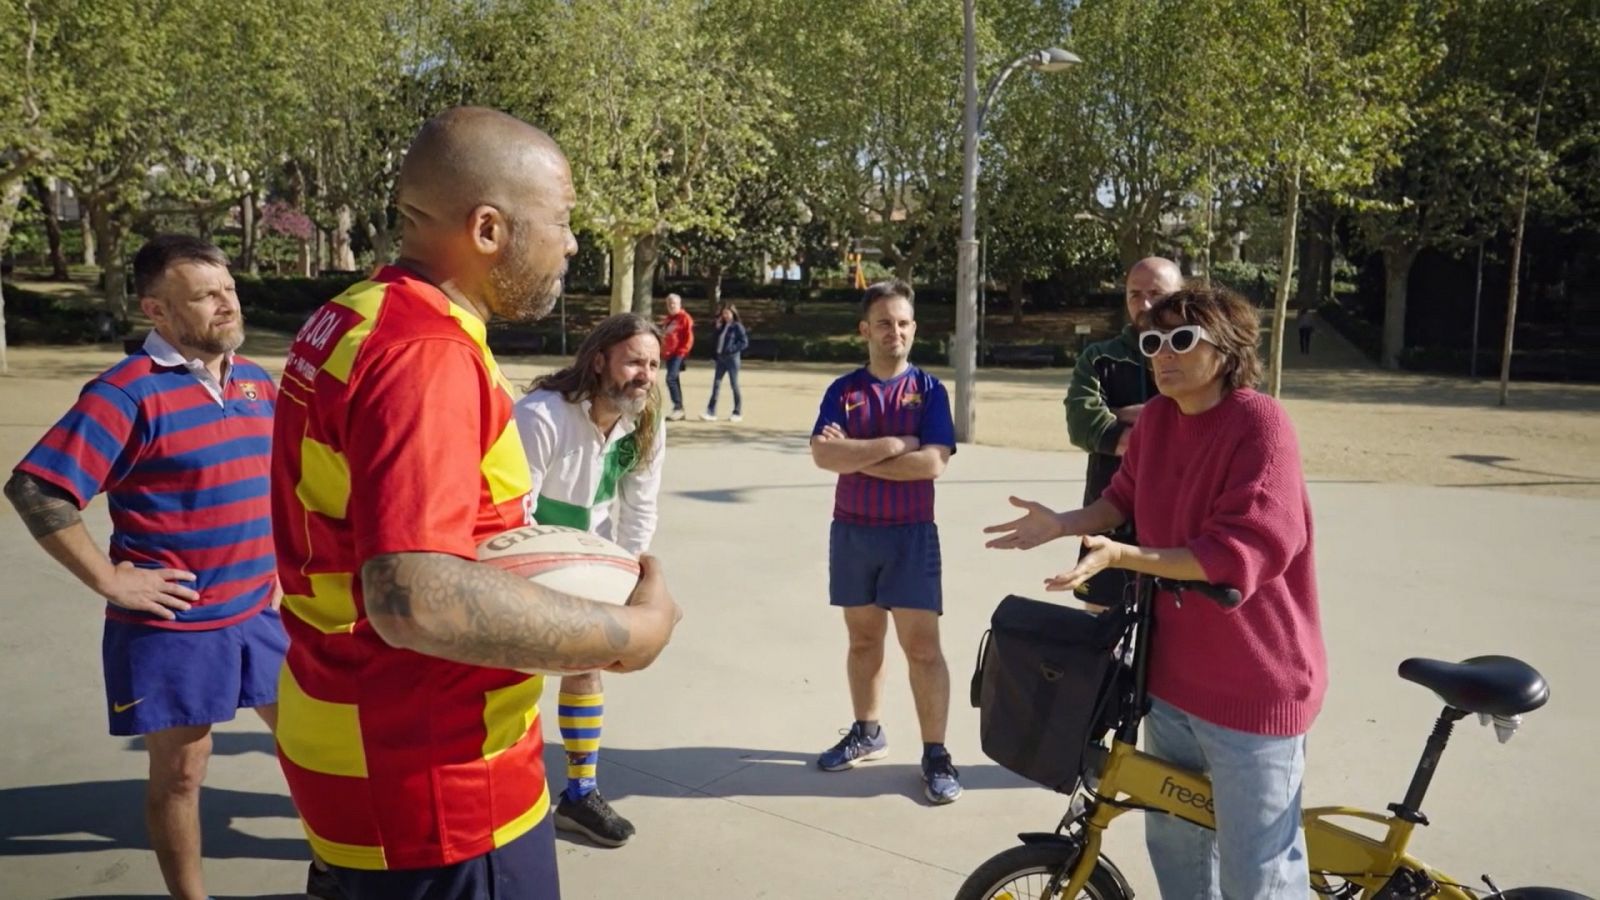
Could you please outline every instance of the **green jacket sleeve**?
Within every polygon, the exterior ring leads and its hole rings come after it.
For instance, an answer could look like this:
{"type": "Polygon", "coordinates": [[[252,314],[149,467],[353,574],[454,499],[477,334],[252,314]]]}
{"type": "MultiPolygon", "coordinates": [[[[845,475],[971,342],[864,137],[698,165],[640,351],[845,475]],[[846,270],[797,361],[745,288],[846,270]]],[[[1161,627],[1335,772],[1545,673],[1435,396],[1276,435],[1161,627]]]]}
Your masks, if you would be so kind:
{"type": "Polygon", "coordinates": [[[1065,401],[1067,427],[1070,443],[1084,451],[1113,454],[1120,435],[1127,426],[1119,421],[1107,405],[1104,390],[1094,364],[1101,354],[1092,346],[1079,356],[1065,401]]]}

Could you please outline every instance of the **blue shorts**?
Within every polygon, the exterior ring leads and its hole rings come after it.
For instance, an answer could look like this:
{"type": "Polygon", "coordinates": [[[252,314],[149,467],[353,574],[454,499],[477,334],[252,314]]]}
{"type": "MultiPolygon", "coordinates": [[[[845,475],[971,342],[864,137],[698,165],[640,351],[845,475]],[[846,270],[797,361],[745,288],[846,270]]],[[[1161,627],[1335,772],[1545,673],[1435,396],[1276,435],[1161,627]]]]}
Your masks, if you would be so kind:
{"type": "Polygon", "coordinates": [[[110,733],[117,736],[146,734],[174,727],[210,724],[232,720],[237,710],[275,703],[278,676],[289,642],[277,612],[267,607],[260,614],[222,629],[183,631],[106,619],[102,647],[110,733]]]}
{"type": "Polygon", "coordinates": [[[350,900],[507,900],[559,900],[560,892],[554,841],[553,818],[547,815],[541,824],[508,844],[479,857],[449,866],[423,869],[364,870],[330,867],[345,895],[350,900]]]}
{"type": "Polygon", "coordinates": [[[831,605],[843,607],[874,605],[886,609],[902,608],[924,610],[942,614],[942,568],[938,532],[935,523],[872,526],[834,521],[831,528],[829,551],[829,589],[831,605]]]}

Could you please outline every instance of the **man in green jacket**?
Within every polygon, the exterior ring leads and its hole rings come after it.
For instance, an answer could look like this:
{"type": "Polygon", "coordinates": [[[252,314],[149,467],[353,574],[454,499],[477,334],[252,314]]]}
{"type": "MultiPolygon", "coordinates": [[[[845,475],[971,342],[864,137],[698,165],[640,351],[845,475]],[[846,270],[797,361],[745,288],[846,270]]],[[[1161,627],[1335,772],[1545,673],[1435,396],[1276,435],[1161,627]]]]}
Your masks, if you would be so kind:
{"type": "MultiPolygon", "coordinates": [[[[1089,454],[1083,503],[1087,505],[1098,499],[1117,471],[1131,432],[1145,401],[1156,394],[1153,378],[1136,343],[1143,314],[1158,300],[1185,286],[1180,266],[1166,258],[1150,257],[1138,261],[1128,272],[1124,286],[1128,323],[1116,337],[1089,344],[1079,356],[1065,402],[1068,433],[1071,443],[1089,454]]],[[[1120,601],[1131,578],[1125,570],[1106,569],[1077,590],[1080,599],[1099,606],[1110,606],[1120,601]]],[[[1134,523],[1131,519],[1110,535],[1113,540],[1133,541],[1134,523]]]]}

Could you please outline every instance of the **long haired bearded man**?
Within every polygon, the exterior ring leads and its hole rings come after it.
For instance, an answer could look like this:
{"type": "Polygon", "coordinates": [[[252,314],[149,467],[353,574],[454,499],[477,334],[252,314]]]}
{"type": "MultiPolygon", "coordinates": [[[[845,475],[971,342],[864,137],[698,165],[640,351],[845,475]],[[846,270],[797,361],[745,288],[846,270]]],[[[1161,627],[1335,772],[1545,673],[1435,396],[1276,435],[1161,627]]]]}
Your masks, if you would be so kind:
{"type": "MultiPolygon", "coordinates": [[[[562,525],[592,531],[639,555],[647,550],[656,528],[658,495],[665,451],[661,396],[655,380],[661,365],[662,332],[645,318],[627,312],[603,320],[582,344],[572,365],[538,379],[514,410],[536,498],[534,517],[539,524],[562,525]]],[[[604,707],[602,678],[598,672],[564,676],[559,694],[559,722],[567,756],[568,781],[555,812],[555,827],[584,835],[602,846],[620,847],[634,835],[634,825],[614,811],[597,789],[597,772],[604,707]]]]}

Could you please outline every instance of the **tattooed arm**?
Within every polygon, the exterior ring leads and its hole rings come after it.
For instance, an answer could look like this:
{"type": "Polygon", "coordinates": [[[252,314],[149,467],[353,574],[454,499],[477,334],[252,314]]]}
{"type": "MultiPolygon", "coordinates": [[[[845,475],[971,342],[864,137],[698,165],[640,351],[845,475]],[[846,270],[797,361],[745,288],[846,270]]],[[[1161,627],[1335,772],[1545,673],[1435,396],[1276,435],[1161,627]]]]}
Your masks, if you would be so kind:
{"type": "Polygon", "coordinates": [[[47,552],[84,584],[113,604],[126,609],[145,612],[169,620],[176,618],[173,610],[186,610],[199,595],[179,582],[195,580],[193,573],[174,569],[144,569],[127,562],[115,564],[95,545],[80,516],[76,501],[65,491],[26,472],[16,472],[5,485],[4,492],[34,537],[47,552]]]}
{"type": "Polygon", "coordinates": [[[641,580],[625,607],[594,602],[545,589],[489,565],[438,553],[393,553],[370,558],[360,570],[366,614],[381,639],[393,646],[468,664],[523,669],[601,669],[629,671],[647,667],[664,648],[681,613],[668,592],[658,563],[650,556],[641,557],[641,580]]]}

